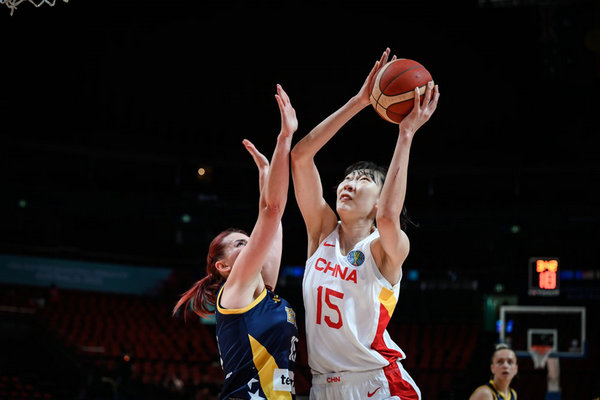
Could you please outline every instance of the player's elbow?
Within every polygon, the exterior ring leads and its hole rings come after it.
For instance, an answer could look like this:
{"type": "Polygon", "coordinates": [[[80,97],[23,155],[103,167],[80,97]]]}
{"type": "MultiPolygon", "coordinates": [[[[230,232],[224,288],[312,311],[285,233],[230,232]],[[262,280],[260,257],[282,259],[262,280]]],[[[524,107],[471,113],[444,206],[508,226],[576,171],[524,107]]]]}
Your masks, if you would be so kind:
{"type": "Polygon", "coordinates": [[[292,168],[296,166],[300,166],[305,163],[312,161],[312,154],[307,150],[305,146],[295,145],[290,152],[290,156],[292,168]]]}
{"type": "Polygon", "coordinates": [[[274,194],[270,195],[262,193],[260,197],[259,202],[259,212],[265,214],[270,217],[276,217],[281,218],[283,214],[287,201],[287,197],[283,195],[279,194],[274,194]]]}
{"type": "Polygon", "coordinates": [[[390,204],[386,204],[382,202],[378,205],[377,210],[376,217],[377,223],[383,222],[384,223],[390,221],[399,221],[400,217],[401,210],[394,206],[390,204]]]}
{"type": "Polygon", "coordinates": [[[380,230],[388,228],[394,228],[400,225],[400,215],[397,213],[390,210],[383,210],[379,209],[376,216],[376,221],[378,229],[380,230]]]}
{"type": "Polygon", "coordinates": [[[272,200],[266,199],[263,206],[263,213],[270,217],[281,219],[285,208],[285,199],[270,199],[272,200]]]}

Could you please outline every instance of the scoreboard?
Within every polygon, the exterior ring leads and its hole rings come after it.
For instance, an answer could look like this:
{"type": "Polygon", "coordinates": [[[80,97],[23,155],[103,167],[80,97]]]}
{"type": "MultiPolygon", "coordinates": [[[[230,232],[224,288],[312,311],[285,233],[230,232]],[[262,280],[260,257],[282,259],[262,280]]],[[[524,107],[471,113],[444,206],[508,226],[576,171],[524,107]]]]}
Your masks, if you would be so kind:
{"type": "Polygon", "coordinates": [[[531,257],[529,260],[529,295],[534,296],[558,296],[560,292],[559,283],[559,279],[560,275],[559,270],[559,259],[550,257],[531,257]]]}

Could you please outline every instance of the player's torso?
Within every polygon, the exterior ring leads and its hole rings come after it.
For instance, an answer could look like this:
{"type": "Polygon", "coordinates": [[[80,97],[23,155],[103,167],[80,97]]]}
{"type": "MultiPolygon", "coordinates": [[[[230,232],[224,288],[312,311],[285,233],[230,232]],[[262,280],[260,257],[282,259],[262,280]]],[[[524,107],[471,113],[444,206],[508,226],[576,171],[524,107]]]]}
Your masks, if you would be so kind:
{"type": "Polygon", "coordinates": [[[399,283],[393,286],[383,278],[376,265],[371,254],[370,247],[371,242],[378,237],[377,231],[357,244],[347,255],[342,255],[339,249],[338,227],[319,246],[315,252],[307,261],[303,282],[303,296],[304,300],[309,363],[313,372],[324,373],[343,371],[361,371],[383,367],[393,360],[405,357],[400,349],[390,338],[385,330],[397,301],[399,293],[399,283]]]}
{"type": "Polygon", "coordinates": [[[277,399],[293,399],[293,385],[298,334],[294,311],[289,303],[266,289],[253,303],[244,309],[236,310],[229,310],[218,307],[216,313],[217,329],[217,337],[225,378],[221,397],[277,399]]]}

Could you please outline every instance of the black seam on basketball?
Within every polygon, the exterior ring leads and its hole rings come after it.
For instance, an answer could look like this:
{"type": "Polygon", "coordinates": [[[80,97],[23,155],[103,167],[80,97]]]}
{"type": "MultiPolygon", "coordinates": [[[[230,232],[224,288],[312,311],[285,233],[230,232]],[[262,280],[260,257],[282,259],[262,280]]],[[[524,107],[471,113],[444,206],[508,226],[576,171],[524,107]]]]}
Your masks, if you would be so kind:
{"type": "MultiPolygon", "coordinates": [[[[381,92],[384,93],[386,88],[388,87],[397,79],[405,73],[414,69],[419,68],[425,68],[419,65],[418,66],[414,66],[410,68],[407,69],[393,78],[385,87],[381,92]]],[[[404,93],[399,93],[401,94],[408,93],[406,92],[402,92],[404,93]]]]}
{"type": "Polygon", "coordinates": [[[380,92],[379,96],[376,97],[371,95],[375,101],[377,107],[376,108],[380,106],[385,110],[387,109],[379,102],[379,100],[383,94],[383,92],[380,92]]]}
{"type": "MultiPolygon", "coordinates": [[[[379,89],[379,94],[375,100],[378,107],[379,105],[380,107],[380,103],[379,101],[382,95],[383,95],[383,90],[382,92],[380,88],[379,89]]],[[[385,110],[385,107],[384,108],[385,110]]]]}
{"type": "MultiPolygon", "coordinates": [[[[381,90],[380,79],[379,82],[376,75],[375,79],[374,86],[377,86],[379,90],[379,95],[375,99],[377,106],[381,106],[384,110],[387,110],[387,108],[380,104],[379,99],[380,101],[381,96],[383,96],[384,92],[381,90]]],[[[371,92],[372,94],[372,91],[371,92]]]]}
{"type": "Polygon", "coordinates": [[[378,99],[375,98],[371,92],[370,98],[374,100],[375,102],[376,103],[372,106],[374,106],[375,110],[377,110],[377,106],[379,105],[378,99]]]}

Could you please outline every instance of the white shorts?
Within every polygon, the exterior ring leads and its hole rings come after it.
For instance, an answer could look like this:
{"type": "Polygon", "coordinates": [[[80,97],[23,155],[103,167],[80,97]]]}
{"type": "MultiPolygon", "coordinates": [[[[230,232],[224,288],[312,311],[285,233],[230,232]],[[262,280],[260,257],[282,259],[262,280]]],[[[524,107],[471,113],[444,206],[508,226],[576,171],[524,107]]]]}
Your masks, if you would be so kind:
{"type": "Polygon", "coordinates": [[[404,369],[400,361],[396,361],[385,368],[361,372],[349,372],[325,374],[313,374],[309,400],[417,400],[421,400],[421,393],[414,381],[404,369]]]}

